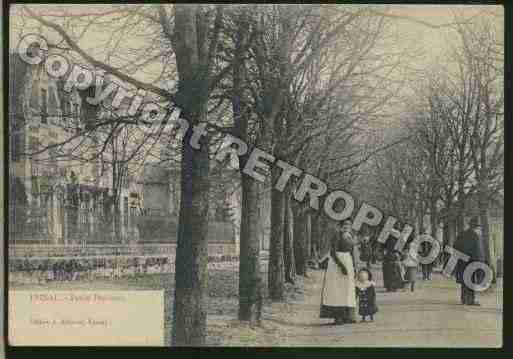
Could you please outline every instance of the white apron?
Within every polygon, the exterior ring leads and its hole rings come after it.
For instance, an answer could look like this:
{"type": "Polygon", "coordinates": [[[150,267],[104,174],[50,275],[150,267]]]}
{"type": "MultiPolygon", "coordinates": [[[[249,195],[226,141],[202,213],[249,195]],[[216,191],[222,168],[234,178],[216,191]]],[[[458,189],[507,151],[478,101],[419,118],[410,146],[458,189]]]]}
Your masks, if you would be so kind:
{"type": "Polygon", "coordinates": [[[337,257],[344,265],[347,270],[347,275],[343,275],[341,271],[330,256],[327,269],[325,273],[322,294],[322,305],[341,307],[356,307],[355,284],[355,275],[351,255],[347,252],[336,252],[337,257]]]}

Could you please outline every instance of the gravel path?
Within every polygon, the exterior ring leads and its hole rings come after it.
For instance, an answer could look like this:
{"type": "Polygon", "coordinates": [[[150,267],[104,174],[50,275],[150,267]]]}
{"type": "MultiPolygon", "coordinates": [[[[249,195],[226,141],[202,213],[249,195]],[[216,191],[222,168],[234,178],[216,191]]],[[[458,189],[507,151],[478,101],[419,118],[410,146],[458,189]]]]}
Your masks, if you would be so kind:
{"type": "MultiPolygon", "coordinates": [[[[322,281],[322,271],[310,269],[308,278],[298,277],[296,285],[286,285],[286,303],[273,303],[266,301],[264,305],[261,326],[253,328],[237,320],[238,297],[238,272],[231,270],[211,270],[209,280],[208,331],[207,346],[301,346],[388,347],[392,346],[411,347],[496,347],[502,345],[502,284],[478,296],[482,307],[467,307],[459,304],[459,289],[454,281],[436,273],[430,282],[418,281],[415,293],[405,292],[386,293],[382,287],[381,274],[377,266],[373,271],[377,286],[377,301],[379,310],[373,323],[358,323],[334,327],[329,319],[319,319],[320,289],[322,281]]],[[[165,306],[165,331],[166,345],[170,343],[174,286],[174,276],[170,274],[146,275],[139,280],[96,281],[92,284],[82,282],[50,283],[43,285],[20,285],[15,289],[84,290],[92,289],[127,290],[164,289],[166,293],[165,306]]]]}
{"type": "Polygon", "coordinates": [[[378,284],[377,295],[379,310],[373,323],[359,323],[340,326],[333,326],[330,319],[319,319],[319,296],[322,271],[310,271],[310,276],[302,284],[303,290],[298,290],[296,298],[284,303],[269,303],[265,306],[262,325],[258,328],[251,328],[234,320],[213,315],[209,317],[210,345],[247,346],[302,346],[387,347],[394,346],[409,347],[497,347],[502,345],[502,291],[495,288],[477,296],[482,307],[468,307],[458,304],[459,291],[454,281],[436,273],[430,282],[419,281],[417,285],[418,289],[413,293],[405,292],[386,293],[381,286],[380,273],[377,269],[373,271],[378,284]]]}

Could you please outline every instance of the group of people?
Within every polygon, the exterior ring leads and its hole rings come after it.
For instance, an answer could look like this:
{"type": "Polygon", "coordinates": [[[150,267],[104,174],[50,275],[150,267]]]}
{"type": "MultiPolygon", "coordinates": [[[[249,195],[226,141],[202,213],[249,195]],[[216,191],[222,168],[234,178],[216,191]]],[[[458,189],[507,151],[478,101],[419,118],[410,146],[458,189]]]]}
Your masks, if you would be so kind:
{"type": "MultiPolygon", "coordinates": [[[[407,284],[412,293],[414,290],[419,266],[422,273],[422,280],[429,282],[432,278],[433,267],[438,264],[444,264],[440,262],[443,260],[442,252],[430,263],[420,263],[419,259],[419,255],[423,257],[427,257],[432,249],[432,245],[427,241],[422,241],[419,249],[412,240],[417,236],[413,233],[401,252],[394,249],[395,243],[393,240],[385,245],[383,263],[383,280],[386,291],[393,292],[404,288],[407,284]]],[[[425,227],[421,232],[422,235],[428,235],[428,231],[425,227]]],[[[439,247],[442,248],[441,242],[439,247]]]]}
{"type": "Polygon", "coordinates": [[[355,269],[354,248],[358,243],[352,232],[352,223],[348,220],[344,220],[340,225],[337,233],[332,237],[330,248],[330,255],[328,259],[321,292],[321,299],[320,318],[333,318],[337,325],[356,322],[356,314],[355,310],[357,303],[362,322],[366,322],[367,316],[372,322],[377,311],[375,284],[372,280],[372,272],[367,268],[363,268],[358,271],[356,281],[355,278],[355,269]]]}
{"type": "MultiPolygon", "coordinates": [[[[338,225],[336,233],[331,237],[329,255],[326,259],[321,295],[320,318],[333,318],[337,325],[356,322],[356,307],[363,323],[368,317],[372,322],[377,311],[375,283],[372,279],[370,265],[373,261],[373,256],[369,250],[371,247],[377,253],[367,235],[360,242],[353,233],[351,220],[345,220],[338,225]],[[356,246],[360,246],[360,260],[366,263],[366,267],[356,271],[355,266],[354,250],[356,246]]],[[[440,255],[433,263],[421,264],[419,260],[419,255],[426,257],[431,250],[431,244],[423,241],[419,249],[413,239],[417,236],[413,234],[411,239],[407,242],[402,252],[394,249],[395,241],[387,241],[381,250],[382,255],[383,285],[387,292],[394,292],[409,285],[409,291],[414,292],[419,265],[422,269],[422,280],[431,280],[431,275],[434,264],[444,260],[440,255]]],[[[484,253],[480,240],[480,227],[478,218],[474,217],[470,220],[468,229],[459,234],[454,244],[454,248],[467,255],[471,259],[467,262],[458,261],[453,274],[461,287],[461,303],[465,305],[480,305],[475,299],[475,292],[463,281],[463,274],[467,265],[475,261],[485,261],[484,253]]],[[[483,277],[480,271],[471,278],[474,283],[479,283],[483,277]]],[[[427,234],[427,230],[423,230],[421,234],[427,234]]]]}

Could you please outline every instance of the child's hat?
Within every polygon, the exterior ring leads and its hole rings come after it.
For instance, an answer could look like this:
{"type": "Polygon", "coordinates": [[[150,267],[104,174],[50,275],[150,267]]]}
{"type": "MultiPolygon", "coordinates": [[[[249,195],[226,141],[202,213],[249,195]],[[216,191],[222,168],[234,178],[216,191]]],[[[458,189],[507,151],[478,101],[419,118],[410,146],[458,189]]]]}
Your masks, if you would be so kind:
{"type": "Polygon", "coordinates": [[[372,274],[370,270],[366,268],[363,268],[359,270],[358,273],[358,274],[362,272],[367,272],[369,281],[372,281],[372,274]]]}

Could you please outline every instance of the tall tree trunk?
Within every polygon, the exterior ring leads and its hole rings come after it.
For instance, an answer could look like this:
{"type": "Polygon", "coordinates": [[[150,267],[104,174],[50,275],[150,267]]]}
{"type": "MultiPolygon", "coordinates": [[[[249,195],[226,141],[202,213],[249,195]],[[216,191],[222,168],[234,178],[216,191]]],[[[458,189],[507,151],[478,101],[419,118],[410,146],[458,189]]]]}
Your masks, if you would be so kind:
{"type": "Polygon", "coordinates": [[[429,210],[430,214],[430,218],[431,234],[433,238],[438,239],[438,215],[436,205],[436,200],[431,199],[433,200],[430,201],[430,206],[429,210]]]}
{"type": "Polygon", "coordinates": [[[311,238],[312,252],[312,256],[315,260],[319,259],[320,255],[320,239],[319,222],[319,218],[317,214],[315,214],[311,216],[311,238]]]}
{"type": "Polygon", "coordinates": [[[494,264],[492,260],[491,251],[490,241],[489,218],[489,199],[486,191],[487,186],[484,182],[479,185],[478,195],[478,199],[479,215],[481,224],[483,249],[485,256],[485,260],[487,264],[493,266],[494,264]]]}
{"type": "Polygon", "coordinates": [[[284,201],[284,231],[283,235],[284,251],[284,260],[285,282],[295,284],[295,277],[297,270],[295,262],[295,222],[291,206],[291,200],[289,194],[285,194],[284,201]]]}
{"type": "MultiPolygon", "coordinates": [[[[262,280],[260,270],[260,239],[259,235],[261,231],[259,212],[259,183],[245,174],[241,170],[242,203],[241,212],[240,235],[239,276],[239,320],[248,321],[252,324],[256,324],[260,322],[262,303],[262,280]]],[[[240,21],[236,38],[236,45],[233,74],[233,83],[232,106],[234,119],[235,135],[247,143],[250,143],[247,132],[248,122],[248,117],[243,115],[241,99],[242,90],[241,86],[245,78],[245,65],[243,59],[242,47],[248,24],[244,21],[240,21]]],[[[240,170],[244,168],[248,156],[244,156],[240,162],[240,170]]]]}
{"type": "MultiPolygon", "coordinates": [[[[284,299],[284,267],[283,246],[284,218],[284,193],[277,191],[273,186],[271,194],[271,227],[269,243],[269,255],[268,278],[268,285],[269,297],[273,300],[280,301],[284,299]]],[[[275,166],[271,169],[272,177],[272,184],[276,183],[281,173],[280,169],[275,166]]]]}
{"type": "MultiPolygon", "coordinates": [[[[279,44],[277,53],[278,57],[278,63],[273,65],[272,72],[267,75],[271,77],[262,80],[268,83],[264,84],[265,94],[262,102],[264,109],[264,122],[267,123],[272,130],[272,153],[275,158],[283,158],[281,151],[283,146],[284,120],[281,112],[284,102],[285,92],[290,84],[288,82],[288,58],[290,51],[290,40],[291,34],[289,20],[282,12],[285,8],[277,8],[279,15],[279,44]],[[274,73],[278,69],[279,75],[276,77],[274,73]]],[[[271,204],[271,224],[268,279],[269,296],[272,300],[281,301],[284,299],[284,260],[283,256],[284,214],[285,209],[284,202],[284,193],[277,191],[274,187],[281,173],[281,169],[275,166],[271,169],[272,181],[271,204]]],[[[265,29],[259,28],[259,32],[265,29]]]]}
{"type": "Polygon", "coordinates": [[[419,215],[417,222],[418,232],[419,233],[422,231],[423,227],[423,215],[421,215],[423,214],[419,215]]]}
{"type": "Polygon", "coordinates": [[[312,257],[312,218],[311,211],[307,210],[305,214],[306,226],[306,232],[305,253],[305,258],[308,262],[312,257]]]}
{"type": "Polygon", "coordinates": [[[306,274],[306,252],[307,238],[306,212],[301,204],[296,204],[298,205],[293,206],[294,220],[294,257],[296,270],[296,274],[303,276],[307,275],[306,274]]]}
{"type": "Polygon", "coordinates": [[[458,197],[457,202],[456,225],[456,229],[458,233],[460,233],[464,230],[465,226],[464,227],[465,207],[465,201],[464,184],[465,184],[464,180],[460,177],[458,181],[458,185],[457,196],[458,197]]]}
{"type": "Polygon", "coordinates": [[[175,289],[173,345],[203,345],[206,332],[206,316],[208,277],[207,267],[208,253],[207,235],[208,225],[209,197],[209,182],[208,178],[209,166],[208,147],[204,142],[200,150],[194,150],[188,142],[193,131],[189,131],[184,138],[182,153],[182,166],[181,181],[182,185],[175,267],[175,289]]]}
{"type": "Polygon", "coordinates": [[[454,243],[458,234],[457,232],[457,228],[456,221],[452,216],[449,221],[449,227],[448,229],[450,234],[449,235],[449,243],[447,243],[451,246],[453,246],[454,243]]]}
{"type": "Polygon", "coordinates": [[[121,243],[122,241],[121,226],[121,213],[119,205],[116,200],[113,204],[114,220],[114,234],[116,243],[121,243]]]}
{"type": "Polygon", "coordinates": [[[258,324],[261,316],[262,298],[262,282],[260,270],[260,259],[259,252],[260,248],[259,237],[259,232],[258,197],[258,182],[244,174],[242,177],[242,200],[241,219],[240,242],[239,271],[239,320],[248,321],[253,324],[258,324]]]}
{"type": "Polygon", "coordinates": [[[417,224],[416,222],[417,229],[417,233],[421,233],[424,223],[424,217],[425,213],[424,208],[424,203],[422,200],[418,200],[417,213],[418,213],[417,218],[417,224]]]}
{"type": "Polygon", "coordinates": [[[209,205],[209,157],[208,140],[206,136],[202,137],[199,150],[194,149],[190,144],[193,126],[206,121],[206,106],[208,98],[208,73],[200,62],[200,48],[205,44],[198,44],[198,27],[203,25],[197,21],[197,5],[175,5],[175,13],[174,44],[179,77],[176,101],[182,110],[181,116],[191,124],[183,139],[181,162],[181,191],[179,221],[175,266],[175,294],[174,298],[172,344],[179,346],[196,346],[205,344],[208,289],[208,274],[207,270],[208,250],[207,238],[209,205]]]}

